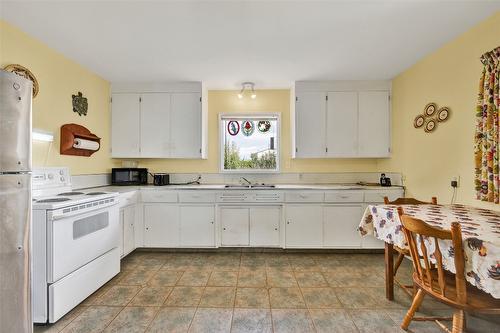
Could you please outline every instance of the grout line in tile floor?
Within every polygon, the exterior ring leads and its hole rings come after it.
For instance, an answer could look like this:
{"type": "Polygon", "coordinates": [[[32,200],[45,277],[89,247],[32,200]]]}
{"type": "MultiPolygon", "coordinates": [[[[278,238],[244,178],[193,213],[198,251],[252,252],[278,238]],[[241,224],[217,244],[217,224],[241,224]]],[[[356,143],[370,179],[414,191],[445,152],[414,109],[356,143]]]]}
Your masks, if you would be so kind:
{"type": "MultiPolygon", "coordinates": [[[[296,271],[292,265],[292,274],[297,284],[297,286],[301,295],[305,306],[307,310],[308,315],[311,322],[315,331],[317,331],[317,329],[310,311],[309,306],[307,303],[303,294],[302,288],[301,288],[299,283],[298,282],[296,274],[296,271]]],[[[322,273],[321,275],[323,276],[322,273]]]]}

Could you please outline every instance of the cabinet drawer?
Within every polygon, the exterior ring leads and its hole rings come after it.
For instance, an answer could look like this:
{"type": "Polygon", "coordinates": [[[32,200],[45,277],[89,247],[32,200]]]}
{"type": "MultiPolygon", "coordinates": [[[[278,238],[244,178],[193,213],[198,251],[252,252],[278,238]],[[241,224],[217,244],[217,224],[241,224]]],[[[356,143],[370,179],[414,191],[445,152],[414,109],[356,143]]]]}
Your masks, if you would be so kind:
{"type": "Polygon", "coordinates": [[[179,202],[215,202],[215,193],[210,193],[198,191],[181,191],[183,192],[179,192],[179,202]]]}
{"type": "Polygon", "coordinates": [[[177,202],[177,192],[165,191],[149,190],[151,191],[142,191],[141,196],[142,194],[142,201],[145,202],[177,202]]]}
{"type": "Polygon", "coordinates": [[[228,192],[224,192],[217,195],[217,202],[242,202],[251,201],[251,198],[250,193],[245,192],[241,192],[227,191],[228,192]]]}
{"type": "Polygon", "coordinates": [[[366,191],[364,196],[365,202],[378,203],[383,203],[384,201],[384,197],[386,196],[392,201],[400,197],[403,197],[403,191],[388,191],[384,192],[378,191],[366,191]]]}
{"type": "Polygon", "coordinates": [[[264,191],[262,192],[255,192],[254,195],[254,201],[257,202],[267,203],[268,202],[283,202],[284,195],[280,192],[276,192],[264,191]]]}
{"type": "Polygon", "coordinates": [[[294,191],[292,192],[286,192],[285,195],[285,201],[288,202],[323,202],[324,200],[324,192],[310,191],[294,191]]]}
{"type": "Polygon", "coordinates": [[[338,191],[334,192],[326,192],[325,195],[325,202],[347,202],[351,203],[356,202],[363,202],[364,194],[362,191],[338,191]]]}

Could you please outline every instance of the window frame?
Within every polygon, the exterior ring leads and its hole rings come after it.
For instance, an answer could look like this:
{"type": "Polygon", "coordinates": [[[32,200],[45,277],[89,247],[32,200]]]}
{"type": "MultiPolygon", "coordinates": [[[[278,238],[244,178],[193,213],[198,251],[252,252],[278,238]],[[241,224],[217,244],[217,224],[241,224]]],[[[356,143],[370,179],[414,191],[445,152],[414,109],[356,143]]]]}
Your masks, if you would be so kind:
{"type": "Polygon", "coordinates": [[[274,174],[280,172],[281,148],[281,113],[254,112],[256,113],[219,113],[218,118],[218,124],[219,140],[218,145],[219,153],[219,169],[220,173],[233,174],[266,174],[264,173],[274,174]],[[273,118],[277,123],[275,148],[276,146],[276,168],[271,170],[272,169],[224,169],[224,142],[225,128],[222,124],[222,121],[228,118],[239,120],[243,120],[255,118],[273,118]]]}

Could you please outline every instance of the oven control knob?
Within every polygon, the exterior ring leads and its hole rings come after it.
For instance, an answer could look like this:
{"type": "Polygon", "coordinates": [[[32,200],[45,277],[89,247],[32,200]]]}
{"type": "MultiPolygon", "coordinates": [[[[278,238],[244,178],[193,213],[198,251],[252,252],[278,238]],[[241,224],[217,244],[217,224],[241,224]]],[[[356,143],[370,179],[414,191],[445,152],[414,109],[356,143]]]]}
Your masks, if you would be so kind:
{"type": "Polygon", "coordinates": [[[53,179],[54,177],[54,175],[52,174],[48,174],[48,179],[53,179]]]}
{"type": "Polygon", "coordinates": [[[60,170],[59,173],[60,175],[64,175],[64,171],[62,170],[60,170]]]}
{"type": "Polygon", "coordinates": [[[65,178],[64,177],[60,177],[61,182],[64,182],[65,180],[65,178]]]}

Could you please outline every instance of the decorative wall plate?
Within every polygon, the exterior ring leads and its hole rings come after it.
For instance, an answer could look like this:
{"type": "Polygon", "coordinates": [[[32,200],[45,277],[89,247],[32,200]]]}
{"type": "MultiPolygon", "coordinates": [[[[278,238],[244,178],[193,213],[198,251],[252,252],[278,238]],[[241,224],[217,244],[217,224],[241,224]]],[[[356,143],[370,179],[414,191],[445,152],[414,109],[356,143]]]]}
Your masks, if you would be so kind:
{"type": "Polygon", "coordinates": [[[39,91],[39,85],[37,80],[33,73],[27,68],[21,65],[17,64],[11,64],[4,67],[4,70],[14,73],[30,80],[33,84],[33,98],[34,98],[38,95],[39,91]]]}
{"type": "Polygon", "coordinates": [[[259,121],[257,127],[259,131],[259,132],[264,133],[268,132],[270,130],[271,126],[271,125],[270,121],[266,121],[268,120],[264,121],[259,121]]]}
{"type": "Polygon", "coordinates": [[[437,124],[435,120],[433,119],[429,119],[425,124],[424,130],[429,133],[430,132],[434,131],[437,126],[437,124]]]}
{"type": "Polygon", "coordinates": [[[424,111],[424,115],[427,116],[433,116],[437,109],[437,105],[434,103],[429,103],[425,106],[424,111]]]}
{"type": "Polygon", "coordinates": [[[437,117],[436,117],[439,122],[441,122],[445,121],[449,118],[450,112],[449,108],[447,107],[443,107],[439,109],[437,113],[437,117]]]}
{"type": "Polygon", "coordinates": [[[253,121],[245,120],[242,124],[242,133],[246,136],[250,136],[254,133],[255,127],[255,126],[253,121]]]}
{"type": "Polygon", "coordinates": [[[79,114],[79,116],[85,115],[84,116],[88,115],[87,114],[88,108],[88,103],[87,98],[83,97],[82,93],[80,92],[79,91],[77,95],[72,95],[72,99],[73,111],[79,114]]]}
{"type": "Polygon", "coordinates": [[[419,115],[415,118],[414,122],[414,126],[415,128],[419,128],[423,126],[425,122],[425,117],[423,115],[419,115]]]}
{"type": "Polygon", "coordinates": [[[232,136],[236,136],[239,132],[240,130],[240,126],[238,122],[236,121],[229,121],[227,125],[227,129],[228,133],[232,136]]]}

